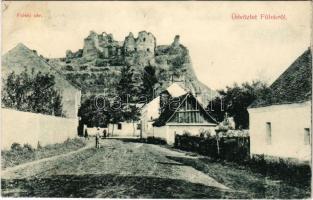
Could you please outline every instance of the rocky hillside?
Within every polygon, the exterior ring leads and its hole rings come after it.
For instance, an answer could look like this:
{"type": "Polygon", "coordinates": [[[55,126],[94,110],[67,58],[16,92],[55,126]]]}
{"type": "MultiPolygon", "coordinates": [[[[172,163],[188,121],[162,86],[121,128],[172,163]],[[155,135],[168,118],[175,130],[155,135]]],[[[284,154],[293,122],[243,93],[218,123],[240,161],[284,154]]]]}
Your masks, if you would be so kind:
{"type": "Polygon", "coordinates": [[[131,66],[139,76],[144,76],[144,67],[151,66],[155,69],[158,82],[155,86],[155,90],[159,92],[169,86],[173,81],[180,82],[181,85],[199,96],[203,96],[203,94],[216,95],[216,93],[200,82],[195,75],[193,70],[189,53],[187,48],[180,43],[180,38],[177,34],[171,44],[167,45],[157,45],[156,39],[151,33],[144,31],[139,32],[137,38],[131,33],[125,37],[125,41],[116,41],[111,34],[104,33],[98,34],[91,31],[88,37],[84,39],[84,47],[75,52],[70,51],[66,51],[66,57],[57,59],[49,59],[49,63],[64,74],[66,75],[67,79],[80,86],[85,95],[105,92],[114,90],[116,84],[120,78],[120,71],[123,66],[131,66]]]}
{"type": "Polygon", "coordinates": [[[6,66],[1,73],[6,74],[10,71],[22,71],[25,66],[39,71],[44,69],[41,65],[48,66],[61,77],[66,79],[82,90],[83,97],[95,94],[112,93],[116,92],[116,85],[119,81],[121,77],[121,70],[126,66],[130,66],[134,73],[135,82],[142,83],[145,75],[145,67],[149,66],[154,69],[157,82],[154,86],[154,90],[157,94],[168,87],[172,82],[176,82],[198,96],[203,103],[206,103],[208,99],[212,98],[216,93],[200,82],[194,74],[188,49],[180,43],[180,37],[176,36],[171,44],[167,45],[157,45],[156,39],[151,33],[144,31],[139,32],[137,38],[131,33],[125,37],[124,41],[118,41],[114,39],[112,34],[103,33],[99,34],[92,31],[84,40],[84,46],[75,52],[68,50],[65,57],[61,58],[45,58],[34,50],[31,50],[22,44],[18,45],[6,54],[2,56],[2,64],[6,66]],[[205,98],[202,97],[206,94],[205,98]]]}

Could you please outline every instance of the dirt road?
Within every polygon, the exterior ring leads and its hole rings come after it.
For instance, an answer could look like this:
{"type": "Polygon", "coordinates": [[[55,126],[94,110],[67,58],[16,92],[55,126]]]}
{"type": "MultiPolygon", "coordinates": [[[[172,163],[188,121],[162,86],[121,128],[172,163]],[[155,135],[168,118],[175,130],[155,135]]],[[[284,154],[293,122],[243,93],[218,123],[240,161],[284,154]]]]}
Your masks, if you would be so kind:
{"type": "Polygon", "coordinates": [[[184,164],[181,160],[185,160],[194,161],[196,157],[188,156],[183,152],[179,152],[155,145],[141,143],[133,141],[129,141],[113,139],[101,140],[101,148],[96,150],[93,146],[93,139],[88,146],[80,150],[68,154],[30,163],[10,169],[8,169],[2,172],[2,195],[14,197],[68,197],[135,198],[241,198],[245,198],[250,197],[247,192],[236,188],[232,188],[230,184],[226,185],[211,177],[208,173],[204,173],[189,165],[184,164]]]}

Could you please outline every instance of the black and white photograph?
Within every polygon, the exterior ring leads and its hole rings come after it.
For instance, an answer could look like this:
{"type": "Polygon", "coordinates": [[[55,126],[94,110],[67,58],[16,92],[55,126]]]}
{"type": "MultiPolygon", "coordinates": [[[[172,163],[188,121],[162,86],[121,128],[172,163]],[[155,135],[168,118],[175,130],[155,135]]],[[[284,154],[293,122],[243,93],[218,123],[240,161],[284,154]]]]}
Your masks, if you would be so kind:
{"type": "Polygon", "coordinates": [[[312,122],[312,1],[2,1],[1,62],[1,197],[64,198],[201,199],[311,199],[312,122]]]}

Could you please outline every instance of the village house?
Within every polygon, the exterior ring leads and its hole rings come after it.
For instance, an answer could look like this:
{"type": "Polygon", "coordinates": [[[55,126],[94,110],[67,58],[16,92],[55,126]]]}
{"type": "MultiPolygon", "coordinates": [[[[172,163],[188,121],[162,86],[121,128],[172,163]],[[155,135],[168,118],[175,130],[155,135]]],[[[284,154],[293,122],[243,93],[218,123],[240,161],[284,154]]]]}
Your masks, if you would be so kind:
{"type": "Polygon", "coordinates": [[[130,122],[124,121],[126,122],[120,122],[116,124],[109,124],[107,129],[110,136],[128,137],[139,137],[140,133],[140,122],[138,121],[130,122]]]}
{"type": "MultiPolygon", "coordinates": [[[[139,137],[141,132],[140,130],[141,128],[141,124],[140,120],[124,120],[126,121],[121,121],[117,123],[110,123],[108,124],[104,127],[87,127],[87,125],[84,125],[83,130],[83,132],[87,131],[88,135],[90,136],[94,136],[98,134],[102,135],[103,137],[105,133],[107,137],[119,137],[123,138],[132,137],[139,137]]],[[[143,107],[143,103],[132,104],[134,103],[128,103],[128,105],[133,106],[135,106],[139,111],[143,107]]]]}
{"type": "Polygon", "coordinates": [[[175,134],[181,134],[188,133],[191,135],[199,135],[203,133],[215,134],[215,128],[217,124],[216,120],[207,112],[199,102],[195,96],[181,87],[177,83],[173,83],[167,90],[161,93],[159,97],[158,97],[153,100],[143,108],[142,113],[142,138],[151,137],[156,137],[164,139],[169,144],[173,144],[175,140],[175,134]]]}
{"type": "Polygon", "coordinates": [[[98,134],[100,134],[100,136],[104,136],[104,133],[106,133],[106,136],[109,137],[119,137],[123,138],[132,137],[139,137],[140,135],[140,122],[138,121],[133,121],[135,122],[129,121],[124,121],[114,124],[107,124],[107,126],[105,127],[87,127],[85,124],[83,130],[84,130],[84,134],[86,130],[88,134],[88,136],[94,136],[98,134]]]}
{"type": "Polygon", "coordinates": [[[159,118],[161,109],[160,99],[163,94],[163,97],[168,94],[169,94],[173,97],[178,97],[182,95],[187,94],[187,91],[181,87],[178,83],[173,83],[166,89],[167,93],[163,92],[160,96],[158,96],[151,101],[145,105],[143,107],[141,111],[141,136],[144,138],[148,137],[153,135],[154,128],[153,125],[154,121],[159,118]]]}
{"type": "Polygon", "coordinates": [[[2,108],[2,127],[1,134],[2,144],[1,149],[9,149],[12,143],[29,144],[36,149],[39,143],[43,146],[48,144],[59,143],[64,141],[69,138],[77,137],[78,133],[79,118],[78,117],[78,111],[81,101],[81,91],[78,87],[67,81],[65,77],[51,66],[43,57],[38,55],[37,52],[32,50],[20,43],[15,47],[2,56],[2,66],[1,73],[4,81],[11,72],[19,74],[26,68],[29,73],[34,72],[48,73],[55,76],[55,89],[60,92],[61,97],[62,109],[64,116],[58,117],[51,115],[46,115],[38,113],[24,112],[8,108],[2,108]],[[27,130],[27,135],[26,133],[22,130],[27,130]]]}
{"type": "Polygon", "coordinates": [[[284,158],[299,161],[310,161],[311,157],[311,106],[312,102],[311,97],[312,61],[311,50],[309,49],[299,56],[291,65],[270,87],[271,92],[265,97],[261,99],[257,99],[248,109],[250,122],[250,146],[251,156],[260,155],[265,155],[266,159],[279,158],[284,158]]]}
{"type": "Polygon", "coordinates": [[[55,78],[55,87],[60,93],[62,97],[62,108],[65,114],[65,117],[78,119],[78,111],[81,101],[81,92],[80,88],[76,86],[72,83],[67,80],[60,72],[56,71],[54,67],[49,64],[42,56],[40,56],[34,51],[30,49],[20,42],[17,46],[12,49],[2,56],[2,68],[1,70],[2,74],[2,78],[5,79],[11,72],[15,72],[15,74],[19,74],[26,68],[30,74],[33,71],[37,73],[39,72],[52,74],[55,78]]]}

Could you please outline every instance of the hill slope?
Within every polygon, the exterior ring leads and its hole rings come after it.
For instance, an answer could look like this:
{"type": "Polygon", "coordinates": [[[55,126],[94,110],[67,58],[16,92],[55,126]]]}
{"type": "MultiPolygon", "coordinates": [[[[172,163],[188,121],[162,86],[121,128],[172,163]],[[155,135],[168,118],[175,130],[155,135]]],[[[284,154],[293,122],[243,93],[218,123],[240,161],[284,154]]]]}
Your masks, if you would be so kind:
{"type": "Polygon", "coordinates": [[[172,82],[176,82],[193,93],[196,94],[202,103],[206,104],[208,99],[213,98],[217,93],[200,82],[195,75],[189,54],[188,49],[180,43],[180,39],[178,35],[170,45],[157,45],[156,39],[152,34],[145,31],[139,32],[137,38],[130,32],[123,42],[114,40],[113,35],[105,33],[98,34],[92,31],[84,40],[84,47],[75,52],[66,51],[66,57],[51,59],[38,56],[37,53],[20,44],[3,56],[3,62],[10,70],[19,71],[25,66],[31,65],[37,69],[43,69],[42,65],[48,65],[63,76],[72,83],[81,88],[82,93],[85,97],[93,94],[99,94],[105,92],[114,92],[120,79],[121,69],[125,66],[130,66],[139,77],[138,82],[142,81],[142,77],[145,76],[145,67],[150,66],[154,68],[157,79],[155,86],[156,95],[160,92],[168,87],[172,82]]]}

